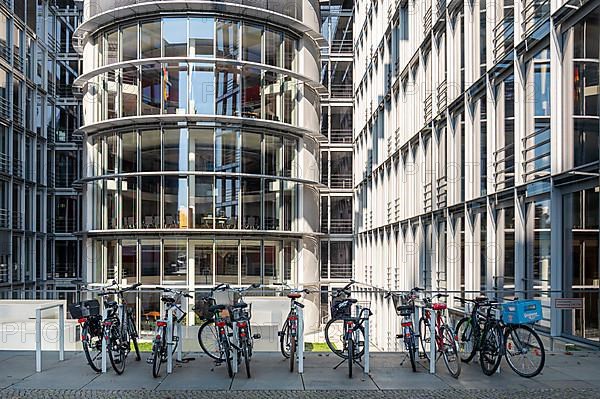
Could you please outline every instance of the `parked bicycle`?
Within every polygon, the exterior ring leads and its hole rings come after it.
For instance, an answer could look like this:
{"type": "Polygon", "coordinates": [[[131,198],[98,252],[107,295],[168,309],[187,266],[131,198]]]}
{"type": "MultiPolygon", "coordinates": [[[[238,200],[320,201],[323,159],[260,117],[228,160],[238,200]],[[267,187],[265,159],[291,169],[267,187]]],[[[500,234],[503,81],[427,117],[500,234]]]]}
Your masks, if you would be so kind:
{"type": "Polygon", "coordinates": [[[213,298],[205,298],[208,303],[215,303],[207,308],[212,315],[200,328],[198,338],[203,351],[220,363],[224,361],[227,366],[228,375],[233,378],[233,354],[235,353],[239,365],[244,360],[247,377],[251,378],[250,363],[253,351],[253,339],[260,339],[260,334],[252,334],[250,321],[251,317],[251,307],[243,301],[243,294],[250,289],[259,288],[260,284],[254,284],[245,288],[233,288],[226,284],[221,284],[211,290],[213,298]],[[236,343],[229,339],[235,335],[236,343]]]}
{"type": "Polygon", "coordinates": [[[346,361],[348,365],[348,372],[349,378],[352,378],[353,372],[353,365],[357,364],[362,367],[360,362],[365,350],[365,343],[364,322],[368,320],[372,313],[368,307],[361,308],[356,316],[352,316],[352,306],[358,302],[356,298],[350,298],[351,294],[350,287],[356,282],[352,280],[347,285],[342,288],[335,291],[332,295],[333,299],[331,308],[332,318],[326,325],[325,332],[326,341],[330,349],[343,360],[333,368],[336,369],[346,361]],[[340,348],[336,347],[340,344],[340,348]]]}
{"type": "Polygon", "coordinates": [[[290,289],[287,295],[290,300],[290,310],[284,323],[281,331],[277,332],[280,339],[280,349],[283,356],[289,360],[289,366],[290,372],[294,371],[296,359],[296,354],[298,346],[299,323],[298,314],[298,310],[305,306],[297,300],[302,297],[302,294],[308,294],[311,292],[307,289],[291,289],[287,284],[275,284],[278,285],[282,285],[290,289]]]}
{"type": "Polygon", "coordinates": [[[162,295],[161,300],[165,306],[165,314],[164,318],[156,322],[156,332],[152,347],[152,354],[150,360],[153,366],[152,370],[154,379],[160,375],[160,370],[162,363],[166,362],[168,357],[169,346],[171,346],[171,354],[175,354],[181,338],[177,335],[176,328],[176,324],[181,323],[187,315],[180,302],[182,297],[193,298],[190,294],[180,290],[160,287],[155,288],[162,291],[167,295],[162,295]],[[170,325],[171,331],[168,330],[169,326],[168,319],[172,319],[170,325]],[[168,343],[168,337],[172,339],[168,343]]]}
{"type": "Polygon", "coordinates": [[[430,297],[423,298],[424,306],[425,310],[419,321],[419,335],[422,349],[426,358],[430,361],[436,361],[442,357],[450,375],[457,379],[461,372],[461,364],[458,352],[458,344],[456,336],[453,329],[445,320],[443,313],[447,308],[447,304],[440,302],[433,302],[434,299],[447,298],[447,294],[438,293],[430,297]],[[437,359],[430,359],[431,331],[431,326],[430,321],[431,315],[431,311],[435,311],[435,343],[438,356],[437,359]]]}
{"type": "Polygon", "coordinates": [[[478,297],[474,299],[455,298],[464,304],[471,303],[472,307],[469,315],[460,320],[457,326],[457,335],[459,343],[459,354],[463,362],[470,362],[479,351],[480,366],[485,375],[493,375],[500,365],[503,355],[506,359],[509,367],[519,375],[526,378],[536,377],[542,370],[545,363],[545,349],[540,337],[530,324],[541,319],[541,307],[538,301],[513,301],[503,304],[484,297],[478,297]],[[502,310],[501,317],[496,317],[496,310],[502,310]]]}
{"type": "MultiPolygon", "coordinates": [[[[95,299],[78,302],[70,305],[69,310],[71,317],[77,319],[81,329],[81,340],[86,359],[91,368],[96,372],[101,372],[102,356],[102,341],[103,337],[102,318],[100,311],[100,304],[98,300],[95,299]]],[[[79,290],[90,290],[83,287],[84,283],[74,280],[73,284],[77,285],[79,290]]]]}
{"type": "MultiPolygon", "coordinates": [[[[395,294],[390,292],[385,295],[386,298],[392,297],[394,308],[398,316],[402,317],[401,325],[402,329],[402,334],[395,335],[397,339],[403,339],[406,352],[408,352],[413,372],[416,372],[417,341],[419,336],[415,331],[413,321],[413,316],[415,312],[415,301],[418,296],[417,294],[420,289],[416,287],[406,294],[395,294]]],[[[404,361],[400,364],[402,365],[404,361]]]]}
{"type": "Polygon", "coordinates": [[[107,310],[107,316],[103,321],[103,336],[107,343],[108,355],[112,366],[117,374],[121,374],[125,371],[126,359],[131,349],[132,343],[136,353],[136,361],[141,360],[139,348],[137,340],[138,336],[133,313],[133,309],[128,306],[124,293],[137,289],[142,283],[138,283],[126,288],[121,289],[115,280],[112,284],[106,287],[104,292],[97,294],[104,298],[104,305],[107,310]],[[114,301],[106,299],[111,295],[115,295],[118,300],[114,301]]]}

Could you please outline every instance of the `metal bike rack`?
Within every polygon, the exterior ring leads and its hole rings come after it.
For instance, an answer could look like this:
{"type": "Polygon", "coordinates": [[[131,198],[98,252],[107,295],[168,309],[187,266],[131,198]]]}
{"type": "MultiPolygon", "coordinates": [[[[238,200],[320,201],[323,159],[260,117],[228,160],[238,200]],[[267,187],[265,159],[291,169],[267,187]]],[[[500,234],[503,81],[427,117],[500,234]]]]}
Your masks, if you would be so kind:
{"type": "MultiPolygon", "coordinates": [[[[177,317],[176,312],[177,307],[172,307],[167,315],[167,337],[163,338],[166,339],[168,348],[167,353],[167,373],[170,374],[173,372],[173,355],[172,346],[175,345],[173,334],[173,319],[177,317]]],[[[182,335],[183,328],[180,322],[177,322],[175,326],[177,329],[177,336],[179,341],[177,347],[176,356],[176,360],[180,362],[182,361],[182,348],[183,344],[182,335]]]]}
{"type": "Polygon", "coordinates": [[[430,361],[429,370],[430,374],[436,374],[436,361],[437,363],[436,354],[436,347],[437,343],[436,336],[436,330],[435,326],[436,320],[436,314],[433,309],[429,309],[430,313],[430,321],[429,319],[430,325],[430,361]]]}
{"type": "Polygon", "coordinates": [[[233,330],[232,328],[233,334],[233,339],[236,340],[236,344],[231,346],[233,358],[232,361],[232,367],[234,375],[238,373],[238,349],[240,346],[238,331],[237,323],[233,321],[233,330]]]}
{"type": "MultiPolygon", "coordinates": [[[[107,345],[108,343],[106,338],[104,335],[104,324],[102,324],[102,339],[101,367],[102,373],[106,373],[107,371],[107,345]]],[[[108,310],[104,307],[102,314],[102,323],[105,321],[108,315],[108,310]]]]}
{"type": "Polygon", "coordinates": [[[304,369],[304,315],[303,308],[298,307],[297,311],[298,323],[297,337],[298,337],[297,359],[298,363],[298,373],[303,375],[304,369]]]}
{"type": "Polygon", "coordinates": [[[42,372],[42,336],[41,319],[42,311],[52,309],[57,307],[59,311],[59,328],[58,332],[59,342],[59,361],[64,361],[64,342],[65,328],[64,305],[64,303],[49,305],[36,308],[36,322],[35,326],[36,336],[36,372],[42,372]]]}
{"type": "Polygon", "coordinates": [[[370,315],[368,312],[366,317],[364,329],[365,341],[365,349],[364,354],[365,358],[364,367],[364,373],[367,374],[370,372],[370,352],[369,348],[370,346],[369,342],[370,322],[370,315]]]}

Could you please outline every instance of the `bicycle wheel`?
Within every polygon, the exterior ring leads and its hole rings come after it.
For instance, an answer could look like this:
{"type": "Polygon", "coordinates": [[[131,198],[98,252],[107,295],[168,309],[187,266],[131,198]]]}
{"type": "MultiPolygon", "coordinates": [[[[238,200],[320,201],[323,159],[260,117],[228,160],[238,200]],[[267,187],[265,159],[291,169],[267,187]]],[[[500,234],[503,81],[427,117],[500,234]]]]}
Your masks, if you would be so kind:
{"type": "Polygon", "coordinates": [[[135,323],[131,314],[129,314],[128,317],[128,321],[127,325],[128,329],[128,335],[133,343],[134,348],[136,353],[136,361],[140,361],[141,360],[141,356],[137,339],[138,337],[137,331],[135,325],[135,323]]]}
{"type": "Polygon", "coordinates": [[[411,365],[413,372],[416,372],[416,350],[417,350],[415,342],[414,333],[411,328],[411,336],[408,341],[406,346],[409,352],[409,354],[411,365]]]}
{"type": "Polygon", "coordinates": [[[501,362],[502,350],[502,332],[498,324],[494,323],[485,328],[479,350],[480,361],[480,365],[484,374],[491,376],[496,372],[501,362]]]}
{"type": "Polygon", "coordinates": [[[292,337],[290,333],[289,357],[289,366],[290,372],[293,372],[296,359],[296,343],[297,345],[296,337],[292,337]]]}
{"type": "MultiPolygon", "coordinates": [[[[329,320],[325,328],[325,336],[326,342],[330,350],[338,356],[345,359],[349,356],[344,347],[344,321],[340,318],[329,320]]],[[[364,327],[360,326],[355,326],[355,332],[357,332],[359,341],[362,341],[362,349],[360,342],[358,343],[355,355],[357,357],[363,356],[364,352],[364,327]]]]}
{"type": "Polygon", "coordinates": [[[536,377],[542,370],[545,363],[545,350],[542,342],[539,336],[532,327],[525,325],[506,326],[504,337],[505,353],[506,359],[510,367],[519,375],[526,378],[536,377]]]}
{"type": "Polygon", "coordinates": [[[458,352],[458,347],[456,337],[452,330],[448,325],[444,325],[441,329],[442,339],[442,355],[447,368],[451,376],[457,379],[461,372],[461,361],[458,352]]]}
{"type": "Polygon", "coordinates": [[[476,353],[476,341],[475,332],[473,326],[471,317],[463,317],[459,322],[456,329],[458,341],[458,346],[459,356],[462,362],[468,363],[473,359],[476,353]]]}
{"type": "Polygon", "coordinates": [[[228,375],[231,379],[234,376],[232,363],[233,361],[231,354],[231,349],[229,343],[225,337],[222,342],[223,350],[223,355],[225,358],[228,375]]]}
{"type": "Polygon", "coordinates": [[[210,357],[217,361],[221,361],[225,360],[223,354],[220,344],[220,340],[219,336],[214,320],[206,320],[201,326],[198,331],[198,339],[200,346],[205,353],[210,357]]]}
{"type": "Polygon", "coordinates": [[[429,360],[430,350],[431,337],[430,326],[429,320],[422,315],[419,321],[419,339],[422,351],[427,359],[429,360]]]}
{"type": "Polygon", "coordinates": [[[251,378],[250,365],[250,357],[248,347],[248,343],[249,342],[245,341],[242,345],[242,357],[243,355],[246,370],[247,378],[251,378]]]}
{"type": "Polygon", "coordinates": [[[102,337],[93,336],[90,332],[88,328],[84,327],[82,334],[82,344],[85,355],[88,363],[92,369],[96,372],[101,372],[102,362],[102,353],[101,349],[102,343],[102,337]]]}
{"type": "Polygon", "coordinates": [[[159,377],[160,373],[160,369],[164,358],[164,354],[166,353],[166,337],[163,335],[166,333],[166,329],[163,327],[161,330],[161,339],[156,341],[153,347],[153,377],[155,378],[159,377]]]}
{"type": "Polygon", "coordinates": [[[110,337],[108,345],[109,349],[108,350],[109,359],[112,366],[116,373],[120,375],[124,372],[126,361],[126,353],[127,355],[126,347],[129,343],[124,342],[118,323],[114,323],[111,327],[110,337]]]}
{"type": "Polygon", "coordinates": [[[280,350],[282,354],[286,359],[290,357],[290,337],[289,324],[289,320],[286,320],[280,333],[280,350]]]}
{"type": "Polygon", "coordinates": [[[348,358],[347,356],[348,364],[348,368],[349,378],[352,378],[353,369],[354,355],[354,347],[353,338],[349,337],[347,346],[348,348],[348,358]]]}

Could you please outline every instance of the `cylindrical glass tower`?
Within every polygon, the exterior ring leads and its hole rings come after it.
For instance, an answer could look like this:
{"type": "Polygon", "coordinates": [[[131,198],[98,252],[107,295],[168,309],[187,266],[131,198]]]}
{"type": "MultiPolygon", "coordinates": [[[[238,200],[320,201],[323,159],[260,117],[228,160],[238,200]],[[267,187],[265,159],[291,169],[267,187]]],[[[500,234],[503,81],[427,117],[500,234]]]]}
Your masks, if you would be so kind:
{"type": "MultiPolygon", "coordinates": [[[[181,1],[85,0],[85,20],[74,35],[83,54],[84,72],[75,84],[83,91],[86,176],[84,180],[86,276],[89,282],[102,283],[115,279],[124,284],[140,282],[146,287],[175,286],[197,293],[221,282],[236,285],[263,283],[265,296],[274,283],[302,284],[318,281],[318,192],[320,85],[318,2],[314,0],[233,2],[181,1]]],[[[143,330],[145,316],[161,310],[157,292],[141,293],[136,300],[143,330]]],[[[310,317],[318,317],[315,305],[310,317]]]]}

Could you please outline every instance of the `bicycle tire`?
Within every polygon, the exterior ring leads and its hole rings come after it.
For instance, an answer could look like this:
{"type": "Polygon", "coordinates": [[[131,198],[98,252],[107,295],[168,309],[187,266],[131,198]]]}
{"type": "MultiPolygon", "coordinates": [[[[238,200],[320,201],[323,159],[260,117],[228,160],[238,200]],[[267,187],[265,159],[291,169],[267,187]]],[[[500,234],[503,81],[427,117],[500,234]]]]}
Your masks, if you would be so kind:
{"type": "MultiPolygon", "coordinates": [[[[511,369],[520,376],[526,378],[531,378],[536,376],[543,370],[545,363],[545,349],[541,340],[541,339],[537,333],[531,326],[525,325],[520,325],[512,326],[510,325],[505,328],[504,341],[505,358],[511,369]],[[523,329],[528,335],[534,339],[536,346],[532,347],[535,356],[539,356],[539,364],[532,372],[525,372],[517,368],[517,365],[513,361],[513,355],[511,355],[512,350],[510,342],[514,343],[516,338],[520,341],[518,346],[523,344],[518,331],[523,329]]],[[[530,349],[529,348],[525,350],[525,357],[529,353],[530,349]]],[[[535,364],[530,360],[531,364],[535,364]]]]}
{"type": "Polygon", "coordinates": [[[286,349],[287,344],[289,339],[288,334],[289,336],[289,320],[286,320],[284,324],[280,333],[280,350],[282,354],[286,359],[290,357],[289,350],[286,349]]]}
{"type": "Polygon", "coordinates": [[[292,371],[293,373],[295,364],[296,358],[295,360],[296,354],[296,337],[290,337],[291,339],[290,343],[289,358],[289,367],[291,373],[292,371]]]}
{"type": "Polygon", "coordinates": [[[423,352],[425,356],[429,361],[430,357],[430,349],[426,346],[431,344],[431,334],[429,324],[429,320],[422,315],[419,320],[419,341],[423,352]]]}
{"type": "Polygon", "coordinates": [[[124,373],[126,362],[126,354],[125,343],[123,342],[123,338],[120,333],[118,323],[112,325],[110,336],[108,344],[109,348],[108,353],[110,362],[113,369],[116,373],[120,375],[124,373]]]}
{"type": "Polygon", "coordinates": [[[220,361],[225,361],[221,347],[221,342],[218,333],[216,329],[214,320],[206,320],[201,326],[198,331],[198,338],[199,344],[203,351],[210,357],[215,360],[220,361]],[[212,346],[209,344],[212,343],[212,346]]]}
{"type": "Polygon", "coordinates": [[[138,336],[134,321],[131,314],[129,314],[128,317],[128,334],[133,344],[136,354],[136,361],[140,361],[141,359],[141,355],[137,339],[138,336]]]}
{"type": "Polygon", "coordinates": [[[407,346],[409,350],[409,354],[412,370],[414,372],[416,372],[416,347],[414,337],[414,333],[411,329],[411,336],[410,341],[407,346]]]}
{"type": "Polygon", "coordinates": [[[501,329],[497,323],[493,323],[485,328],[483,333],[481,345],[479,349],[480,365],[484,374],[490,376],[494,374],[500,365],[502,357],[502,352],[501,354],[503,344],[502,341],[503,337],[501,329]]]}
{"type": "Polygon", "coordinates": [[[463,317],[457,325],[456,332],[458,339],[458,343],[459,355],[462,362],[468,363],[475,357],[477,350],[477,342],[473,325],[471,317],[463,317]]]}
{"type": "Polygon", "coordinates": [[[227,338],[224,338],[223,343],[222,341],[224,355],[228,374],[229,377],[232,378],[234,377],[233,368],[232,364],[233,360],[231,354],[231,350],[227,338]]]}
{"type": "MultiPolygon", "coordinates": [[[[343,325],[344,321],[342,318],[335,318],[329,320],[325,327],[325,339],[328,346],[330,350],[338,356],[346,360],[348,356],[342,348],[342,350],[335,348],[335,342],[330,335],[335,334],[331,329],[341,328],[342,330],[341,332],[342,336],[340,342],[343,342],[343,325]],[[333,324],[337,322],[341,322],[341,326],[337,327],[333,324]]],[[[364,341],[364,327],[360,326],[355,326],[355,331],[359,331],[364,341]]],[[[359,352],[354,355],[357,357],[362,357],[364,353],[364,344],[363,347],[359,352]]]]}
{"type": "Polygon", "coordinates": [[[458,378],[461,372],[461,362],[460,358],[458,354],[458,347],[456,337],[453,331],[448,325],[444,325],[441,329],[443,347],[442,350],[442,354],[446,366],[450,375],[455,378],[458,378]],[[451,367],[452,363],[456,365],[455,367],[451,367]],[[452,353],[448,353],[450,350],[452,353]]]}
{"type": "Polygon", "coordinates": [[[153,377],[158,378],[160,374],[160,370],[162,363],[163,359],[163,355],[165,348],[166,343],[164,335],[165,330],[163,326],[161,334],[161,340],[155,344],[153,352],[153,377]]]}
{"type": "Polygon", "coordinates": [[[99,368],[95,363],[99,356],[100,362],[102,358],[102,352],[96,350],[94,351],[99,353],[93,357],[92,354],[92,340],[93,338],[88,329],[84,328],[82,332],[82,336],[86,338],[82,340],[83,349],[88,363],[92,369],[96,372],[101,372],[101,364],[99,368]]]}
{"type": "Polygon", "coordinates": [[[348,363],[348,368],[349,378],[352,378],[353,372],[353,368],[354,356],[353,358],[354,352],[354,346],[352,337],[351,336],[348,340],[348,346],[347,344],[348,350],[348,359],[347,357],[348,363]]]}
{"type": "Polygon", "coordinates": [[[246,370],[247,378],[251,378],[250,363],[250,357],[248,347],[248,343],[249,342],[245,341],[242,345],[242,356],[244,357],[244,361],[246,370]]]}

